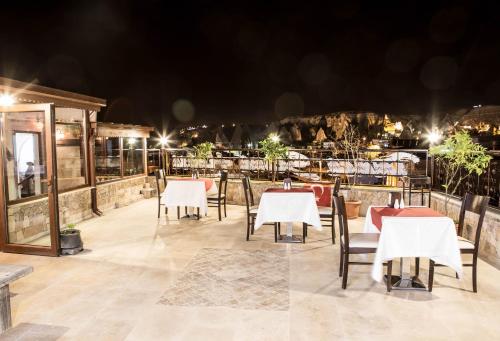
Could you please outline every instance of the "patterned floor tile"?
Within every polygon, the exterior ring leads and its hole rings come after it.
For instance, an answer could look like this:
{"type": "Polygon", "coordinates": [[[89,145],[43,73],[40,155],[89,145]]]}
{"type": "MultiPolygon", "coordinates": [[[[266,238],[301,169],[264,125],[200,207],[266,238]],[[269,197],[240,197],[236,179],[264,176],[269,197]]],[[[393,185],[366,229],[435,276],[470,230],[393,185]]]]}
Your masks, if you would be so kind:
{"type": "Polygon", "coordinates": [[[160,299],[159,304],[181,306],[220,306],[244,309],[256,309],[281,311],[289,309],[289,261],[284,251],[278,250],[239,250],[206,248],[201,250],[187,267],[185,272],[172,287],[168,289],[160,299]]]}

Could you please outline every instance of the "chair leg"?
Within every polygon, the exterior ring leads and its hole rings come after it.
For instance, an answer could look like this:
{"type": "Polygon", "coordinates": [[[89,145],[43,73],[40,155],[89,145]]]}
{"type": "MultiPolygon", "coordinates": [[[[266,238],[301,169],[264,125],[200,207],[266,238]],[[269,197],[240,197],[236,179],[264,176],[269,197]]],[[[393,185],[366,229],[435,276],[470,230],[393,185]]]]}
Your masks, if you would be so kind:
{"type": "Polygon", "coordinates": [[[477,293],[477,255],[474,255],[473,258],[472,275],[473,292],[476,293],[477,293]]]}
{"type": "Polygon", "coordinates": [[[344,258],[343,267],[342,289],[346,289],[348,274],[349,257],[349,253],[348,252],[344,254],[344,258]]]}
{"type": "Polygon", "coordinates": [[[177,217],[179,221],[180,219],[180,206],[177,206],[177,217]]]}
{"type": "Polygon", "coordinates": [[[307,223],[303,223],[303,242],[304,244],[307,236],[307,223]]]}
{"type": "Polygon", "coordinates": [[[159,219],[160,217],[160,202],[158,199],[158,215],[157,213],[159,219]]]}
{"type": "Polygon", "coordinates": [[[281,224],[282,223],[278,222],[278,236],[281,235],[281,224]]]}
{"type": "Polygon", "coordinates": [[[247,226],[246,241],[249,241],[250,231],[251,227],[250,218],[247,214],[247,226]]]}
{"type": "Polygon", "coordinates": [[[332,216],[331,225],[332,242],[332,244],[335,244],[335,231],[334,216],[332,216]]]}
{"type": "Polygon", "coordinates": [[[420,261],[419,257],[416,257],[415,262],[415,276],[418,277],[419,275],[420,261]]]}
{"type": "Polygon", "coordinates": [[[253,235],[255,231],[255,221],[254,217],[249,218],[251,219],[251,234],[253,235]]]}
{"type": "Polygon", "coordinates": [[[227,217],[226,201],[226,198],[224,198],[224,217],[227,217]]]}
{"type": "Polygon", "coordinates": [[[189,214],[188,213],[188,210],[186,205],[185,207],[185,215],[189,214]]]}
{"type": "Polygon", "coordinates": [[[428,291],[431,292],[432,292],[433,286],[434,272],[434,268],[435,262],[432,260],[430,260],[429,265],[429,272],[428,287],[428,291]]]}
{"type": "Polygon", "coordinates": [[[221,213],[221,203],[219,200],[218,205],[218,216],[220,222],[222,220],[221,213]]]}
{"type": "Polygon", "coordinates": [[[165,215],[168,215],[168,208],[169,207],[165,206],[165,215]]]}
{"type": "Polygon", "coordinates": [[[275,243],[277,243],[278,239],[277,231],[278,229],[278,224],[276,223],[274,223],[274,235],[275,243]]]}
{"type": "Polygon", "coordinates": [[[197,211],[197,220],[201,219],[200,218],[200,209],[198,206],[197,211]]]}
{"type": "Polygon", "coordinates": [[[392,286],[392,260],[391,260],[387,262],[387,292],[391,292],[392,286]]]}
{"type": "Polygon", "coordinates": [[[341,244],[340,251],[340,256],[339,273],[339,277],[342,277],[343,267],[344,255],[344,251],[342,246],[341,244]]]}

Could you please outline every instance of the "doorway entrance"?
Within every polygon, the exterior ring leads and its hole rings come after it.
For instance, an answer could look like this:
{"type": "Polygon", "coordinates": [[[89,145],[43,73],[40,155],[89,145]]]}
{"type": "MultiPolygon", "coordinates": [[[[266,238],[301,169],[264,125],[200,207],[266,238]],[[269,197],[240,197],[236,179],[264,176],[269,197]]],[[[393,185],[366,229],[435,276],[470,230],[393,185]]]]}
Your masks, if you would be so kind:
{"type": "Polygon", "coordinates": [[[0,189],[0,210],[2,214],[0,221],[0,247],[3,252],[10,252],[57,256],[59,252],[59,236],[55,150],[55,144],[53,140],[55,135],[54,108],[53,104],[20,104],[7,107],[0,107],[0,136],[2,143],[0,147],[0,189]]]}

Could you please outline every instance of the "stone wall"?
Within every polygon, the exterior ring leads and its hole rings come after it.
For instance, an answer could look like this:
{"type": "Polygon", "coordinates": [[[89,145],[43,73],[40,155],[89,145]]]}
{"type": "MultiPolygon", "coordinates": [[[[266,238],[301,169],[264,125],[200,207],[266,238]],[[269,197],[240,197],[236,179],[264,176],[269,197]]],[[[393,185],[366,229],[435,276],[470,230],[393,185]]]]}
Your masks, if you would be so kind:
{"type": "MultiPolygon", "coordinates": [[[[9,237],[9,242],[14,243],[31,243],[36,244],[48,235],[50,224],[49,218],[48,201],[47,197],[35,200],[9,206],[8,211],[9,237]]],[[[61,230],[66,225],[70,223],[76,223],[92,217],[90,188],[85,188],[59,194],[59,216],[61,230]]]]}
{"type": "Polygon", "coordinates": [[[16,204],[8,207],[8,218],[9,240],[10,243],[29,243],[37,240],[47,235],[50,227],[50,222],[48,212],[48,198],[43,198],[28,202],[16,204]]]}
{"type": "Polygon", "coordinates": [[[97,205],[100,210],[103,211],[128,205],[143,198],[141,191],[145,183],[149,181],[147,176],[141,177],[125,178],[125,179],[97,185],[97,205]]]}
{"type": "Polygon", "coordinates": [[[91,193],[90,188],[79,189],[60,194],[59,195],[59,212],[60,228],[63,229],[68,223],[75,223],[75,224],[84,220],[92,218],[91,193]]]}

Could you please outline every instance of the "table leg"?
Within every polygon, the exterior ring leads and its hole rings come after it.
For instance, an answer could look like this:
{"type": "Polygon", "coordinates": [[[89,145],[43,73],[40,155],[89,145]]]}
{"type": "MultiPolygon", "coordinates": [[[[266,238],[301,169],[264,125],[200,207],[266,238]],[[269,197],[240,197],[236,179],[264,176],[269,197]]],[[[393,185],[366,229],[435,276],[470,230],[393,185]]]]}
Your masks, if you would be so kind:
{"type": "Polygon", "coordinates": [[[411,276],[411,265],[410,258],[400,258],[400,276],[396,276],[392,275],[391,277],[392,283],[392,289],[397,290],[426,290],[425,286],[420,280],[417,276],[411,276]]]}
{"type": "Polygon", "coordinates": [[[282,235],[280,233],[278,240],[278,242],[283,243],[302,243],[304,238],[300,235],[293,235],[293,223],[291,222],[285,222],[286,228],[286,234],[282,235]]]}
{"type": "Polygon", "coordinates": [[[5,285],[0,288],[0,333],[1,333],[12,327],[10,298],[9,285],[5,285]]]}

